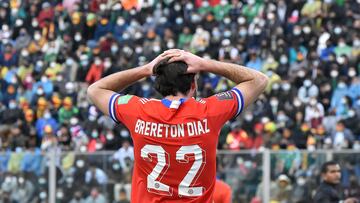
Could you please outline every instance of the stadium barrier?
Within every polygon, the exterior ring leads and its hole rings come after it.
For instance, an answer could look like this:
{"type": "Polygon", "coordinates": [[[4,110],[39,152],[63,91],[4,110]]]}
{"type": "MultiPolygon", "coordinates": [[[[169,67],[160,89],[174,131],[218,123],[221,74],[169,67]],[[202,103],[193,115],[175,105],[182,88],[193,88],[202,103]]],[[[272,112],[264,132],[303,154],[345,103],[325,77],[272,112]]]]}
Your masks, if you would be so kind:
{"type": "MultiPolygon", "coordinates": [[[[70,202],[76,193],[80,193],[86,198],[94,187],[109,202],[116,201],[122,195],[130,199],[131,185],[131,170],[133,162],[128,158],[120,155],[113,151],[103,151],[90,153],[64,152],[54,150],[46,153],[30,151],[20,152],[0,152],[0,179],[1,185],[0,198],[12,198],[21,202],[57,202],[70,202]]],[[[278,151],[264,150],[260,151],[250,150],[240,151],[218,151],[217,178],[224,180],[231,186],[233,193],[233,202],[267,202],[276,201],[280,202],[279,198],[290,198],[287,202],[309,201],[320,181],[319,177],[321,164],[329,160],[335,160],[339,162],[342,168],[342,177],[341,184],[349,192],[355,182],[360,183],[360,152],[349,150],[336,151],[330,150],[303,151],[299,150],[287,151],[278,151]],[[282,189],[279,182],[287,183],[282,189]]]]}

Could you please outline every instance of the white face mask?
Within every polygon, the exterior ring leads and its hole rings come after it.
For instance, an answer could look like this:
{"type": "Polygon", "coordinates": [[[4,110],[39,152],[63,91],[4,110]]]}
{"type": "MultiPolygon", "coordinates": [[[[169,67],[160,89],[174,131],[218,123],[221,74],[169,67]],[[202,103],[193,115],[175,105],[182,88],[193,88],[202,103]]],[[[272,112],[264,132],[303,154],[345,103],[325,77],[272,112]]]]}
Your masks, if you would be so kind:
{"type": "Polygon", "coordinates": [[[105,69],[106,68],[110,68],[112,64],[111,63],[110,61],[105,61],[104,64],[105,69]]]}
{"type": "Polygon", "coordinates": [[[51,114],[47,112],[47,113],[44,114],[44,118],[46,119],[50,119],[51,118],[51,114]]]}
{"type": "Polygon", "coordinates": [[[101,64],[101,60],[97,60],[99,59],[95,60],[95,65],[97,65],[97,66],[101,64]]]}
{"type": "Polygon", "coordinates": [[[81,34],[76,34],[74,38],[75,40],[75,41],[79,42],[82,38],[81,34]]]}
{"type": "Polygon", "coordinates": [[[39,41],[41,39],[41,35],[39,33],[35,33],[34,35],[34,39],[37,41],[39,41]]]}
{"type": "Polygon", "coordinates": [[[129,136],[129,132],[126,130],[121,130],[120,133],[121,137],[124,137],[125,138],[129,136]]]}

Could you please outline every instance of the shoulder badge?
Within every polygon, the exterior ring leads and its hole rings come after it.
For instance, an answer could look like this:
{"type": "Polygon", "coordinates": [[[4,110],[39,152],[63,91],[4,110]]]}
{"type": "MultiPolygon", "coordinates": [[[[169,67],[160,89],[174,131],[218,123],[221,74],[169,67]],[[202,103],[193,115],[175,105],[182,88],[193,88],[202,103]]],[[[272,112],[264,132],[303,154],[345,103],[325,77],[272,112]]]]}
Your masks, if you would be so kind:
{"type": "Polygon", "coordinates": [[[226,91],[228,92],[222,92],[215,95],[216,96],[218,100],[232,100],[233,98],[233,93],[232,95],[231,91],[226,91]]]}
{"type": "Polygon", "coordinates": [[[119,100],[118,98],[118,102],[119,106],[121,104],[127,104],[129,101],[133,96],[134,95],[123,95],[125,96],[120,96],[119,100]]]}

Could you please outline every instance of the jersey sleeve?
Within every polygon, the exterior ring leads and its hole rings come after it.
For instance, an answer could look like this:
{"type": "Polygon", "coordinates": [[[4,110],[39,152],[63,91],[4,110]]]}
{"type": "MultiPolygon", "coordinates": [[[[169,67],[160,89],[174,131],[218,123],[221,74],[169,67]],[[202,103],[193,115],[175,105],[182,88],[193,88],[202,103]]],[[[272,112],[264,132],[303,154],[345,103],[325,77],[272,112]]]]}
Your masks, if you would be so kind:
{"type": "Polygon", "coordinates": [[[129,120],[135,115],[137,115],[139,104],[139,97],[132,95],[124,95],[116,93],[115,94],[111,96],[109,103],[109,115],[114,122],[118,123],[122,123],[126,125],[129,120]]]}
{"type": "Polygon", "coordinates": [[[218,93],[206,99],[208,104],[208,112],[210,116],[215,117],[217,118],[219,122],[224,123],[228,120],[229,120],[236,117],[243,111],[244,105],[244,100],[243,95],[239,89],[235,88],[232,89],[232,90],[224,92],[218,93]]]}

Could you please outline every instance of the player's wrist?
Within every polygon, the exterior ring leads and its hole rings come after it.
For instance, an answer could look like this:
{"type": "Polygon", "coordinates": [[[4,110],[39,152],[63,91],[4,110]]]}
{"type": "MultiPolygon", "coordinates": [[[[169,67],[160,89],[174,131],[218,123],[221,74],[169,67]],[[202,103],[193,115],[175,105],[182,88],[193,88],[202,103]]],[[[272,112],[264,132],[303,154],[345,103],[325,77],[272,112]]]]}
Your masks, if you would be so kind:
{"type": "Polygon", "coordinates": [[[152,75],[153,75],[153,67],[148,64],[146,64],[144,65],[140,67],[139,67],[142,71],[144,75],[144,77],[148,77],[152,75]]]}

